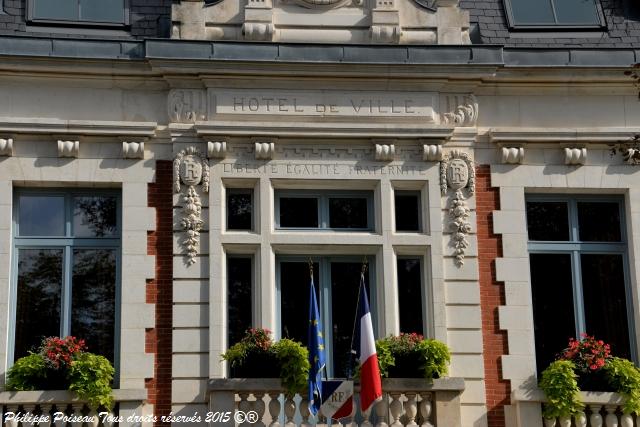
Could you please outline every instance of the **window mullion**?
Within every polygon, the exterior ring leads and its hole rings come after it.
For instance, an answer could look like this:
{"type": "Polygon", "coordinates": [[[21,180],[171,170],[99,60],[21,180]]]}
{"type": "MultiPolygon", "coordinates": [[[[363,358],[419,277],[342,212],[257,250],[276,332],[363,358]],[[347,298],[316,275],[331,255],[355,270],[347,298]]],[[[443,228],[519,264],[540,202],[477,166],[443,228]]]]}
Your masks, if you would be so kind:
{"type": "Polygon", "coordinates": [[[70,335],[71,324],[70,326],[71,318],[71,305],[72,291],[71,287],[72,267],[72,246],[65,246],[64,251],[63,281],[61,302],[62,300],[61,317],[61,336],[66,336],[70,335]]]}
{"type": "Polygon", "coordinates": [[[574,312],[576,324],[576,337],[578,337],[582,334],[588,332],[586,331],[585,310],[582,283],[581,260],[579,251],[574,251],[572,254],[572,260],[573,280],[574,312]]]}

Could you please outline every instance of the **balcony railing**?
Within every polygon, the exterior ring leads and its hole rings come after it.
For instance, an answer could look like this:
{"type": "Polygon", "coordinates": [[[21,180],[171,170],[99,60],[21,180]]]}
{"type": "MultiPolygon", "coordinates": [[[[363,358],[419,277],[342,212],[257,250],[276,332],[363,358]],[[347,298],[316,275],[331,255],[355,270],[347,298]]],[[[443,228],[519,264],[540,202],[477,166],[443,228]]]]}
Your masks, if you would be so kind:
{"type": "Polygon", "coordinates": [[[115,425],[123,427],[138,427],[153,424],[147,422],[144,404],[147,397],[146,390],[121,390],[113,390],[116,405],[112,411],[92,409],[75,394],[68,391],[40,391],[0,392],[0,410],[2,417],[0,424],[6,427],[32,426],[47,427],[80,427],[84,426],[89,427],[111,427],[115,425]]]}
{"type": "Polygon", "coordinates": [[[542,403],[546,402],[546,398],[541,389],[520,389],[513,392],[512,399],[516,409],[517,427],[640,427],[640,419],[633,415],[624,413],[622,409],[625,402],[624,397],[617,393],[601,392],[581,392],[582,400],[585,405],[584,412],[573,417],[550,419],[544,419],[542,415],[542,403]]]}
{"type": "MultiPolygon", "coordinates": [[[[442,378],[430,382],[418,379],[383,379],[383,399],[365,414],[357,410],[354,416],[346,420],[347,424],[359,425],[363,427],[461,427],[460,404],[460,396],[465,387],[463,378],[442,378]]],[[[267,426],[272,427],[305,427],[327,425],[327,420],[322,416],[312,416],[309,412],[309,403],[304,396],[297,395],[293,398],[286,398],[283,394],[283,389],[278,379],[211,379],[209,383],[209,412],[215,414],[231,413],[232,415],[223,425],[245,427],[255,423],[259,427],[267,426]],[[256,415],[256,420],[246,420],[233,417],[237,410],[247,415],[252,410],[256,415]]],[[[356,385],[354,404],[357,407],[359,389],[356,385]]]]}

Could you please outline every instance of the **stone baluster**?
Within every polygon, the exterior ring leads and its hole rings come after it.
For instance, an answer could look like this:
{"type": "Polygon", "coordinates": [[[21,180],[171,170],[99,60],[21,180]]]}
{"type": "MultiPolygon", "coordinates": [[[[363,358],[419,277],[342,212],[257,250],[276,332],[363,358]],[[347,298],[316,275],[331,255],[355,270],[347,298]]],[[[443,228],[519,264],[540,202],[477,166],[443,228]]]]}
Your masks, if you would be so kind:
{"type": "MultiPolygon", "coordinates": [[[[84,405],[85,404],[79,403],[75,403],[71,405],[72,411],[72,416],[76,419],[82,419],[83,414],[82,412],[84,405]]],[[[81,421],[74,421],[70,423],[72,427],[81,427],[83,426],[83,422],[81,421]]]]}
{"type": "Polygon", "coordinates": [[[255,420],[249,419],[248,422],[253,424],[256,427],[265,427],[263,420],[265,412],[266,406],[263,398],[265,394],[264,392],[254,392],[253,394],[256,400],[253,402],[251,402],[251,407],[253,411],[257,413],[257,421],[255,420]]]}
{"type": "Polygon", "coordinates": [[[567,417],[560,417],[558,418],[559,426],[562,427],[571,427],[572,421],[571,415],[567,417]]]}
{"type": "Polygon", "coordinates": [[[322,410],[320,409],[319,409],[317,414],[316,415],[316,427],[325,427],[330,423],[326,420],[328,419],[322,414],[322,410]]]}
{"type": "MultiPolygon", "coordinates": [[[[248,400],[249,394],[251,393],[245,392],[241,392],[237,394],[239,395],[240,401],[238,404],[238,410],[242,412],[246,415],[251,409],[251,404],[248,400]]],[[[241,426],[245,427],[249,427],[251,425],[250,424],[245,418],[242,423],[238,424],[241,426]]]]}
{"type": "Polygon", "coordinates": [[[114,419],[115,415],[111,412],[109,410],[107,416],[103,416],[104,420],[103,424],[102,422],[103,427],[113,427],[114,425],[114,419]]]}
{"type": "Polygon", "coordinates": [[[305,398],[303,398],[300,403],[299,408],[300,413],[302,420],[300,427],[312,427],[309,421],[310,414],[309,407],[309,401],[305,398]]]}
{"type": "Polygon", "coordinates": [[[590,418],[590,426],[593,427],[602,427],[603,425],[603,419],[600,413],[600,411],[602,407],[601,405],[590,405],[591,413],[592,411],[590,418]]]}
{"type": "MultiPolygon", "coordinates": [[[[13,412],[11,413],[17,414],[19,410],[19,406],[17,405],[7,405],[6,410],[4,414],[8,412],[13,412]]],[[[8,427],[16,427],[18,426],[18,422],[14,419],[6,421],[5,426],[8,427]]]]}
{"type": "Polygon", "coordinates": [[[401,421],[400,423],[400,418],[403,414],[403,410],[402,403],[400,400],[401,393],[397,392],[390,393],[392,401],[390,405],[390,413],[392,422],[391,427],[403,427],[401,421]]]}
{"type": "Polygon", "coordinates": [[[417,412],[417,408],[416,393],[412,392],[408,392],[404,394],[407,396],[407,401],[405,405],[405,410],[407,418],[407,422],[406,427],[417,427],[416,418],[417,412]]]}
{"type": "Polygon", "coordinates": [[[550,418],[546,418],[545,417],[544,422],[545,427],[555,427],[556,423],[556,419],[554,418],[548,419],[550,418]]]}
{"type": "Polygon", "coordinates": [[[360,423],[360,427],[373,427],[373,425],[370,420],[371,413],[373,409],[372,405],[367,411],[363,412],[362,413],[362,417],[363,419],[361,425],[360,423]]]}
{"type": "Polygon", "coordinates": [[[578,427],[587,427],[587,418],[584,412],[578,412],[575,416],[575,426],[578,427]]]}
{"type": "MultiPolygon", "coordinates": [[[[634,427],[634,423],[633,418],[630,414],[626,414],[626,413],[621,416],[621,427],[634,427]]],[[[640,418],[639,421],[640,423],[640,418]]]]}
{"type": "MultiPolygon", "coordinates": [[[[54,412],[60,412],[64,414],[67,414],[67,405],[65,404],[56,404],[56,407],[54,412]]],[[[65,421],[61,419],[56,419],[58,420],[54,420],[54,426],[57,427],[65,427],[65,421]]]]}
{"type": "Polygon", "coordinates": [[[96,410],[91,409],[89,413],[90,418],[91,416],[91,421],[87,423],[87,427],[98,427],[100,420],[98,413],[98,411],[96,410]]]}
{"type": "Polygon", "coordinates": [[[387,422],[388,414],[388,396],[385,394],[383,394],[382,400],[375,404],[375,411],[377,418],[377,422],[375,427],[389,427],[387,422]]]}
{"type": "Polygon", "coordinates": [[[615,405],[606,405],[605,407],[607,414],[605,420],[606,427],[618,427],[618,418],[616,414],[617,406],[615,405]]]}
{"type": "Polygon", "coordinates": [[[296,405],[294,401],[291,397],[286,397],[284,404],[284,410],[286,418],[285,427],[296,427],[293,419],[295,415],[296,409],[296,405]]]}
{"type": "Polygon", "coordinates": [[[281,405],[279,399],[280,393],[276,391],[269,391],[268,395],[270,399],[268,407],[269,413],[271,418],[271,422],[269,427],[280,427],[279,417],[281,410],[281,405]]]}
{"type": "MultiPolygon", "coordinates": [[[[35,416],[36,414],[36,407],[38,406],[35,403],[31,404],[24,404],[23,407],[23,411],[24,415],[28,415],[35,416]]],[[[22,423],[23,427],[31,426],[35,426],[38,424],[34,422],[29,422],[31,423],[22,423]]]]}
{"type": "Polygon", "coordinates": [[[427,392],[421,394],[421,399],[419,405],[419,411],[422,421],[421,427],[433,427],[433,424],[431,423],[432,403],[432,394],[427,392]]]}
{"type": "Polygon", "coordinates": [[[44,421],[39,424],[39,427],[50,427],[51,425],[52,413],[51,415],[52,405],[50,404],[41,404],[40,406],[41,410],[41,414],[45,416],[48,416],[48,421],[44,421]]]}

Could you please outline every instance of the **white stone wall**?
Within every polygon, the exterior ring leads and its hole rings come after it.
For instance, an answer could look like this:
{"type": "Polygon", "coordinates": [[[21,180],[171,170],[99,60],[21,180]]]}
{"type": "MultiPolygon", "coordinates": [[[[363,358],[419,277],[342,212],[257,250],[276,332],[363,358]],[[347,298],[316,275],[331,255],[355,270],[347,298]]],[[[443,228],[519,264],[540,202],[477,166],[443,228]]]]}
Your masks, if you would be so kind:
{"type": "MultiPolygon", "coordinates": [[[[146,303],[146,280],[155,277],[155,258],[147,255],[147,231],[155,230],[155,209],[147,207],[147,184],[154,180],[154,165],[153,154],[148,152],[145,160],[122,160],[122,141],[113,141],[111,137],[99,143],[91,142],[82,142],[78,159],[57,158],[57,141],[52,138],[21,135],[14,138],[15,157],[0,158],[0,252],[0,323],[3,328],[2,334],[6,337],[9,317],[15,315],[9,305],[10,291],[11,258],[15,255],[11,248],[12,237],[11,222],[12,216],[13,190],[17,187],[100,187],[121,188],[122,202],[122,274],[120,279],[121,303],[119,307],[121,329],[118,333],[120,340],[119,368],[120,388],[144,390],[144,379],[153,377],[153,355],[145,352],[145,328],[153,328],[155,323],[154,306],[146,303]]],[[[8,364],[5,338],[0,343],[0,381],[4,381],[4,377],[8,364]]]]}

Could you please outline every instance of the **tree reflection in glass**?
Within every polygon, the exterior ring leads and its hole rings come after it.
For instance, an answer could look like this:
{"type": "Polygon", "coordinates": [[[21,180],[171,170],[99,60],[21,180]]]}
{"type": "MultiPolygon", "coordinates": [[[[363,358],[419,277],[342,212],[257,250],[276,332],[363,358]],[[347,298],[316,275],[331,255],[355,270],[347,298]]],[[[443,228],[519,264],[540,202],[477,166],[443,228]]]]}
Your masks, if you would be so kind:
{"type": "Polygon", "coordinates": [[[82,338],[86,341],[89,351],[103,355],[113,362],[114,358],[114,351],[116,268],[116,250],[100,249],[89,249],[87,250],[73,250],[73,257],[71,334],[82,338]]]}
{"type": "Polygon", "coordinates": [[[73,227],[75,237],[110,237],[117,235],[117,204],[115,196],[81,196],[74,198],[73,227]]]}
{"type": "Polygon", "coordinates": [[[27,355],[29,350],[33,350],[40,342],[43,337],[60,335],[61,294],[63,249],[19,249],[18,254],[18,274],[14,360],[27,355]]]}

